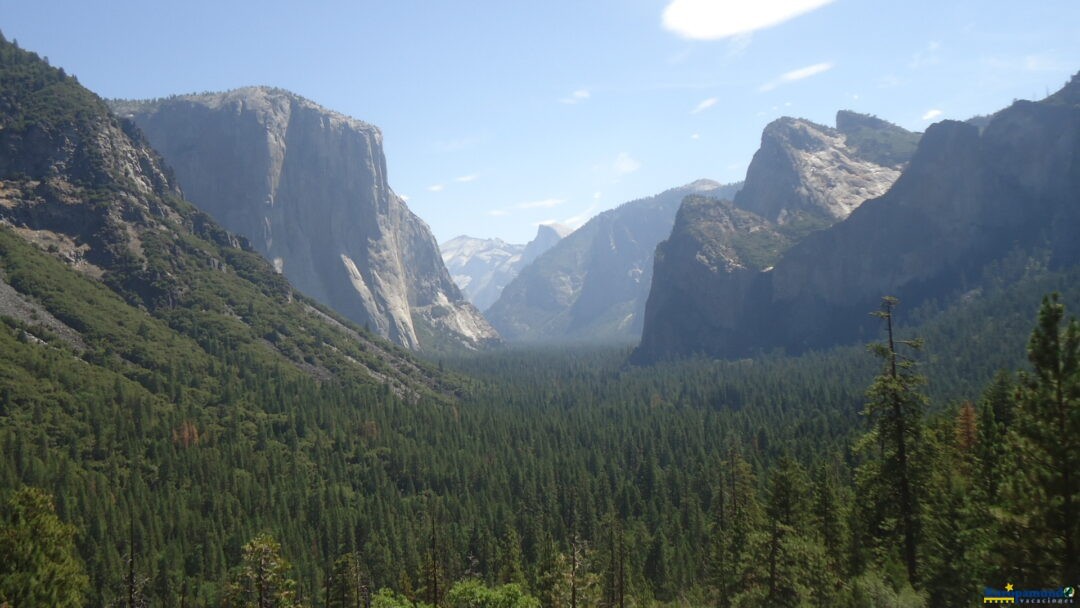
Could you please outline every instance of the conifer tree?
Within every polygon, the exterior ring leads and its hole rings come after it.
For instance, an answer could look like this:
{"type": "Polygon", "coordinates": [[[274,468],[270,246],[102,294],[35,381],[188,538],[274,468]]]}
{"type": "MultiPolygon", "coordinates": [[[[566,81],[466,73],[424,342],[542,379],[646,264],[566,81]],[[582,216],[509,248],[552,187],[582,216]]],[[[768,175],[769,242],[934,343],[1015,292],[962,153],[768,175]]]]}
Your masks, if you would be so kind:
{"type": "Polygon", "coordinates": [[[885,321],[887,341],[883,343],[873,343],[868,348],[883,361],[883,370],[874,380],[868,390],[864,414],[871,422],[871,429],[860,441],[857,447],[870,457],[858,472],[863,490],[873,497],[869,519],[870,533],[883,549],[898,544],[901,548],[901,560],[907,571],[908,580],[915,586],[917,579],[918,550],[921,492],[925,475],[916,454],[922,437],[923,415],[928,400],[919,390],[926,380],[916,373],[914,359],[897,351],[900,345],[917,352],[922,346],[921,340],[898,340],[895,335],[894,310],[898,303],[896,298],[888,296],[882,299],[881,310],[872,314],[885,321]]]}
{"type": "Polygon", "coordinates": [[[1065,323],[1065,309],[1056,293],[1044,298],[1035,328],[1028,343],[1028,357],[1032,367],[1032,373],[1021,373],[1017,395],[1017,408],[1008,432],[1007,446],[1009,465],[1003,480],[1001,518],[1008,546],[1002,548],[1010,557],[1014,575],[1025,584],[1055,586],[1080,581],[1080,426],[1080,323],[1074,318],[1065,323]]]}
{"type": "Polygon", "coordinates": [[[88,587],[88,578],[75,550],[75,527],[62,522],[56,515],[52,497],[40,488],[24,487],[12,495],[0,526],[0,605],[20,606],[48,606],[62,608],[82,606],[88,587]]]}
{"type": "Polygon", "coordinates": [[[282,557],[280,544],[269,534],[259,534],[244,546],[242,552],[242,562],[233,573],[226,594],[226,605],[230,608],[291,608],[295,606],[295,583],[288,575],[290,567],[288,562],[282,557]]]}

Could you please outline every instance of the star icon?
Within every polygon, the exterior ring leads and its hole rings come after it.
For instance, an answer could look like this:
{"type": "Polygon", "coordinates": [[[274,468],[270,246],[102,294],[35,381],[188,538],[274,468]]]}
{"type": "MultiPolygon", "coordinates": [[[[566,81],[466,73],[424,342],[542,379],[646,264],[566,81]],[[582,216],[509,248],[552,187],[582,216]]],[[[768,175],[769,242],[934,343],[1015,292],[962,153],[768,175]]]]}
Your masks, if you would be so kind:
{"type": "Polygon", "coordinates": [[[1014,590],[1014,586],[1011,582],[1006,584],[1005,589],[1006,591],[1011,592],[1014,590]]]}

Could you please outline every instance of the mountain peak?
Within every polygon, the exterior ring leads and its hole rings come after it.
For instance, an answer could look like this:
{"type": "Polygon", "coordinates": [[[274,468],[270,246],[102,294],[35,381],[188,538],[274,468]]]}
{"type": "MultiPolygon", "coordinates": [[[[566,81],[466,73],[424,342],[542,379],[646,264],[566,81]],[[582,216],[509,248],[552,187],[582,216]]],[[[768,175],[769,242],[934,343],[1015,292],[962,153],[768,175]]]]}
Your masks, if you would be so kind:
{"type": "Polygon", "coordinates": [[[549,222],[547,223],[542,223],[538,225],[536,235],[534,239],[546,238],[550,235],[554,235],[561,239],[573,232],[573,229],[569,227],[556,222],[549,222]]]}

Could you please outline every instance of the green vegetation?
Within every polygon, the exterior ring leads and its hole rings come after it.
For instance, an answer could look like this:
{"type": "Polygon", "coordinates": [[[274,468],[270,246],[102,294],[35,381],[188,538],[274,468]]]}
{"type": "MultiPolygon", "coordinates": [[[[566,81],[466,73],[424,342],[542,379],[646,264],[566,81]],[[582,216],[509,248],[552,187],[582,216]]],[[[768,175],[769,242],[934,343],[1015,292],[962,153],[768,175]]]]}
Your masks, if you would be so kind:
{"type": "MultiPolygon", "coordinates": [[[[742,361],[695,360],[646,368],[626,367],[627,351],[502,351],[428,365],[366,334],[294,293],[272,269],[164,187],[148,194],[114,176],[106,163],[94,183],[38,187],[48,167],[35,162],[0,171],[6,195],[41,206],[108,220],[76,236],[108,252],[100,280],[0,226],[0,276],[25,307],[5,303],[0,320],[0,505],[0,601],[20,605],[288,606],[471,607],[702,605],[735,606],[969,606],[983,584],[1054,585],[1077,580],[1077,491],[1080,333],[1060,303],[1080,301],[1077,270],[1050,271],[1030,255],[1007,259],[981,291],[944,310],[929,305],[904,317],[890,303],[880,370],[861,348],[843,348],[792,358],[773,353],[742,361]],[[915,327],[926,343],[920,360],[900,358],[906,327],[915,327]],[[1023,346],[1040,294],[1057,289],[1064,295],[1045,299],[1023,363],[1023,346]]],[[[0,98],[23,109],[28,95],[55,82],[73,86],[30,54],[0,40],[0,98]]],[[[92,139],[98,127],[67,111],[43,111],[41,125],[66,125],[92,139]]],[[[35,118],[0,130],[4,144],[21,151],[35,118]]]]}

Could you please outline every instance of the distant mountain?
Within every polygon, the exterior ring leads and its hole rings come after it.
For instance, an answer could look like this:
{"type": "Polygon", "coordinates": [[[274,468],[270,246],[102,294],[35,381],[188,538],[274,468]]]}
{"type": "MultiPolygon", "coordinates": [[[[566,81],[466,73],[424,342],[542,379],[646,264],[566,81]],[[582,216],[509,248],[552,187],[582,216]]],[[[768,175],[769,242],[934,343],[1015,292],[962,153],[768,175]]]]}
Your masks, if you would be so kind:
{"type": "Polygon", "coordinates": [[[538,227],[537,235],[527,245],[509,244],[501,239],[482,239],[461,235],[440,245],[443,260],[453,279],[467,299],[483,311],[494,302],[508,283],[517,275],[521,268],[552,247],[565,236],[571,232],[569,228],[556,224],[543,224],[538,227]]]}
{"type": "Polygon", "coordinates": [[[253,86],[224,93],[178,96],[160,100],[111,102],[115,112],[134,121],[174,171],[188,198],[227,228],[248,238],[252,244],[304,293],[399,344],[411,348],[480,347],[497,340],[497,335],[476,308],[465,300],[447,272],[429,228],[389,189],[381,133],[376,127],[326,109],[287,91],[253,86]]]}
{"type": "Polygon", "coordinates": [[[720,198],[733,196],[740,185],[722,185],[709,180],[700,180],[686,186],[669,190],[655,196],[630,202],[596,216],[525,267],[487,311],[488,317],[505,339],[512,341],[562,343],[579,342],[633,342],[640,335],[642,314],[651,278],[653,253],[657,244],[669,234],[680,200],[691,193],[720,198]]]}
{"type": "MultiPolygon", "coordinates": [[[[642,340],[634,359],[644,362],[699,353],[715,356],[735,357],[778,348],[796,351],[863,339],[874,328],[867,312],[877,307],[881,295],[897,295],[910,311],[926,301],[944,302],[977,292],[982,280],[993,280],[1003,266],[1071,266],[1080,262],[1080,198],[1080,77],[1075,77],[1060,91],[1041,102],[1019,101],[994,115],[982,130],[974,124],[946,121],[934,125],[923,135],[909,164],[886,194],[866,202],[830,228],[811,233],[778,254],[768,266],[745,264],[726,247],[723,232],[712,236],[698,226],[703,219],[728,212],[699,202],[688,206],[658,256],[642,340]]],[[[738,198],[751,190],[749,182],[738,198]]]]}

